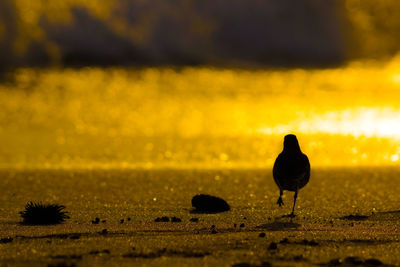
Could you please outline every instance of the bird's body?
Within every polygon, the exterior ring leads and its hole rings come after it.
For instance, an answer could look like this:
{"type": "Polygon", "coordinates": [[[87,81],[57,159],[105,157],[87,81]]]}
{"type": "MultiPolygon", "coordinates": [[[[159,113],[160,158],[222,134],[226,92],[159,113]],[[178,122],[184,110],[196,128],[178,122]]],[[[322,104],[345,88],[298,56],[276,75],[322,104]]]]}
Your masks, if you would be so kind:
{"type": "Polygon", "coordinates": [[[294,198],[294,202],[292,211],[291,216],[294,216],[294,210],[297,197],[298,191],[302,188],[309,182],[310,174],[310,164],[307,156],[301,152],[297,139],[295,135],[290,134],[285,136],[284,143],[284,147],[283,151],[279,154],[274,164],[273,171],[273,176],[276,183],[280,190],[280,195],[277,203],[279,206],[283,205],[282,196],[284,190],[292,191],[295,192],[294,198]]]}

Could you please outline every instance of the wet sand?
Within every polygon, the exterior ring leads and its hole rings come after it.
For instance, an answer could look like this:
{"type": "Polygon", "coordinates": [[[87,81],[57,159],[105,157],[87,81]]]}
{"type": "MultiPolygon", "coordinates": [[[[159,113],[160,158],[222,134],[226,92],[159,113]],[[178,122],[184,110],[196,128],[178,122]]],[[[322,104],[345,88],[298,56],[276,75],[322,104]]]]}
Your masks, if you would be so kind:
{"type": "Polygon", "coordinates": [[[229,266],[241,263],[256,265],[298,266],[338,264],[350,266],[362,263],[376,266],[381,263],[389,265],[400,265],[400,168],[342,168],[313,169],[310,182],[299,194],[295,219],[282,216],[290,213],[293,194],[285,192],[284,199],[285,205],[281,209],[275,204],[279,193],[269,169],[245,170],[38,170],[1,170],[0,176],[0,266],[56,266],[61,263],[70,266],[102,265],[113,266],[152,265],[211,266],[229,266]],[[70,217],[64,224],[48,226],[23,226],[19,213],[28,201],[40,201],[65,205],[70,217]],[[222,197],[231,205],[231,211],[215,214],[198,214],[192,212],[191,199],[197,193],[206,193],[222,197]],[[181,222],[155,222],[155,218],[164,216],[180,218],[181,222]],[[96,216],[100,222],[94,224],[96,216]]]}

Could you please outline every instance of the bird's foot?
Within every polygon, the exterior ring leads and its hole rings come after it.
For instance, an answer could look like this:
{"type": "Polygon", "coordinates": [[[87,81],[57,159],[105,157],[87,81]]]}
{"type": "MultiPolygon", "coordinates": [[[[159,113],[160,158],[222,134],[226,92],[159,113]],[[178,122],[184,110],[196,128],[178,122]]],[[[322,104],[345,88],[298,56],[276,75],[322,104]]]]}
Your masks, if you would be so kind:
{"type": "Polygon", "coordinates": [[[283,202],[281,195],[278,199],[277,203],[280,207],[285,204],[283,202]]]}

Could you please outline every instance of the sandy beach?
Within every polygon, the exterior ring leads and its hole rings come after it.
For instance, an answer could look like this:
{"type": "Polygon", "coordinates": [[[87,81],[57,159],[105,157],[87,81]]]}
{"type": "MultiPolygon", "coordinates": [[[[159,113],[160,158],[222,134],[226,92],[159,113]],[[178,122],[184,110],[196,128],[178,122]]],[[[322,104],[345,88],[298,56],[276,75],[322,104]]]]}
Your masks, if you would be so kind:
{"type": "Polygon", "coordinates": [[[399,228],[400,202],[398,193],[400,168],[327,168],[313,170],[310,184],[300,191],[296,210],[297,216],[293,219],[282,217],[290,212],[293,193],[284,193],[285,206],[280,208],[275,204],[279,193],[268,169],[246,170],[38,170],[25,171],[2,170],[0,174],[1,203],[0,208],[0,261],[3,266],[76,266],[95,265],[118,266],[173,266],[229,266],[241,263],[269,266],[299,266],[339,264],[350,266],[363,263],[375,266],[381,264],[400,265],[400,232],[399,228]],[[48,226],[22,226],[19,213],[28,201],[43,201],[65,205],[70,217],[64,224],[48,226]],[[195,214],[191,205],[191,197],[199,193],[206,193],[223,197],[231,206],[231,211],[215,214],[195,214]],[[155,218],[164,216],[180,218],[182,222],[155,222],[155,218]],[[101,221],[97,224],[92,224],[96,217],[101,221]]]}

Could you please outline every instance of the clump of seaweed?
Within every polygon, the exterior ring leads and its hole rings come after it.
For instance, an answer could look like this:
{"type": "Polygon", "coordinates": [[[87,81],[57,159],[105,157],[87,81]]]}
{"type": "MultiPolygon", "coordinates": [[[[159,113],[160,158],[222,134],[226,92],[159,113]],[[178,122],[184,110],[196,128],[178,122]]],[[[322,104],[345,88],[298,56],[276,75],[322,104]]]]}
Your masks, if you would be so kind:
{"type": "Polygon", "coordinates": [[[42,204],[41,202],[37,203],[32,202],[28,202],[25,207],[25,210],[20,212],[20,214],[23,219],[22,224],[29,225],[46,225],[59,224],[70,218],[66,213],[68,212],[63,211],[66,207],[62,205],[52,204],[42,204]]]}

